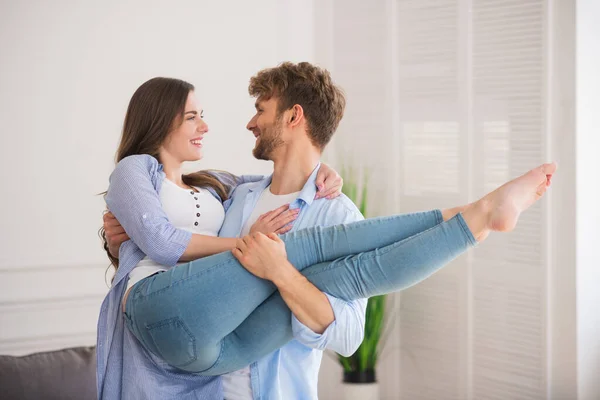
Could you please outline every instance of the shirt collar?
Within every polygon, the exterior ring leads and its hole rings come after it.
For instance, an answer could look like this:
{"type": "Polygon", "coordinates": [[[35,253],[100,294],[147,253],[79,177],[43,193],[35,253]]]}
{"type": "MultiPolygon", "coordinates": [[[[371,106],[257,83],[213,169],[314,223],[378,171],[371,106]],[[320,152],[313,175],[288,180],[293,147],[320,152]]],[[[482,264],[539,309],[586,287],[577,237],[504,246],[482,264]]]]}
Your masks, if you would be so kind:
{"type": "Polygon", "coordinates": [[[260,181],[255,182],[249,185],[249,192],[261,192],[263,191],[271,184],[273,175],[272,174],[260,181]]]}
{"type": "Polygon", "coordinates": [[[314,200],[315,196],[317,192],[316,182],[316,178],[319,170],[321,166],[321,163],[318,163],[305,184],[298,197],[299,200],[303,200],[309,207],[314,200]]]}
{"type": "MultiPolygon", "coordinates": [[[[293,206],[300,200],[304,201],[304,203],[310,206],[314,200],[315,196],[317,192],[316,182],[316,178],[321,165],[320,161],[314,169],[299,194],[295,202],[292,203],[291,208],[297,208],[293,206]]],[[[249,192],[261,192],[267,188],[271,184],[273,175],[271,175],[262,180],[255,183],[249,188],[249,192]]]]}

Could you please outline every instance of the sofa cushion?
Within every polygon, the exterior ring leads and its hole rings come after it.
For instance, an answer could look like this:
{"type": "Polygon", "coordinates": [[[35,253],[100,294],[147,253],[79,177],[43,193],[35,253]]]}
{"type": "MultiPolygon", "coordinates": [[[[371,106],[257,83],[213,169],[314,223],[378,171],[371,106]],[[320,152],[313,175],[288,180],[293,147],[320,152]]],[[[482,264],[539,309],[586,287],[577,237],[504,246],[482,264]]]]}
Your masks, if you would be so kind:
{"type": "Polygon", "coordinates": [[[18,357],[14,356],[0,355],[0,398],[9,400],[16,399],[36,399],[79,400],[96,399],[96,354],[95,347],[78,347],[68,349],[39,353],[18,357]]]}

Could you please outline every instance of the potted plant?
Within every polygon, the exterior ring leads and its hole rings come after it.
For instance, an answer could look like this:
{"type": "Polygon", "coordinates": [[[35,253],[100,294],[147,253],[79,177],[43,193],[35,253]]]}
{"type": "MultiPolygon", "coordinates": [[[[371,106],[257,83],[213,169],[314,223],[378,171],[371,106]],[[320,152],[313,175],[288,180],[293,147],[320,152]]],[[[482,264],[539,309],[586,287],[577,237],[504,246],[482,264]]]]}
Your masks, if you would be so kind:
{"type": "MultiPolygon", "coordinates": [[[[377,382],[376,369],[379,354],[383,345],[382,338],[384,327],[384,319],[386,300],[386,295],[369,298],[366,311],[365,330],[364,339],[357,351],[349,357],[338,355],[338,359],[344,370],[343,384],[344,400],[379,400],[379,386],[377,382]]],[[[356,204],[363,216],[367,217],[367,177],[365,173],[359,188],[359,177],[351,169],[349,172],[342,168],[342,176],[344,180],[343,192],[356,204]]]]}

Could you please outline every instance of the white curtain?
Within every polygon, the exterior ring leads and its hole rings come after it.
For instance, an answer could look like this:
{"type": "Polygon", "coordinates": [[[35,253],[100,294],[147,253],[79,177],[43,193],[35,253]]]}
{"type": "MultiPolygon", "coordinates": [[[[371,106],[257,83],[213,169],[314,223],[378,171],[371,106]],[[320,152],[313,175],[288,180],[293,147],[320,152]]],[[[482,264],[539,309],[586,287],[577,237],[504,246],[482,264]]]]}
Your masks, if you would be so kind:
{"type": "MultiPolygon", "coordinates": [[[[317,61],[332,70],[334,79],[345,89],[349,100],[346,115],[327,155],[338,166],[350,164],[369,170],[370,215],[387,214],[463,204],[475,199],[509,179],[548,159],[547,92],[548,6],[545,0],[333,0],[319,4],[321,15],[317,19],[317,61]]],[[[507,235],[494,235],[484,244],[424,282],[402,293],[399,312],[400,326],[397,338],[400,348],[399,367],[387,381],[395,380],[400,394],[390,398],[412,399],[539,399],[547,397],[547,329],[548,213],[545,201],[524,214],[516,231],[507,235]]]]}

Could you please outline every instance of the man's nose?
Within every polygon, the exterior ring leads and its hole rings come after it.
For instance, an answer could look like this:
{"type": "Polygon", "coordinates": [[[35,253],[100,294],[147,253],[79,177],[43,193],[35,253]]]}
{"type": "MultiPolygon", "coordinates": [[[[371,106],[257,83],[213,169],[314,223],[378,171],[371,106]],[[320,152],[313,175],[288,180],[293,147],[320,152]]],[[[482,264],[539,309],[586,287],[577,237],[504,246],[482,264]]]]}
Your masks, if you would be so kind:
{"type": "Polygon", "coordinates": [[[246,127],[247,130],[251,130],[255,128],[256,127],[255,118],[254,116],[247,124],[246,127]]]}

